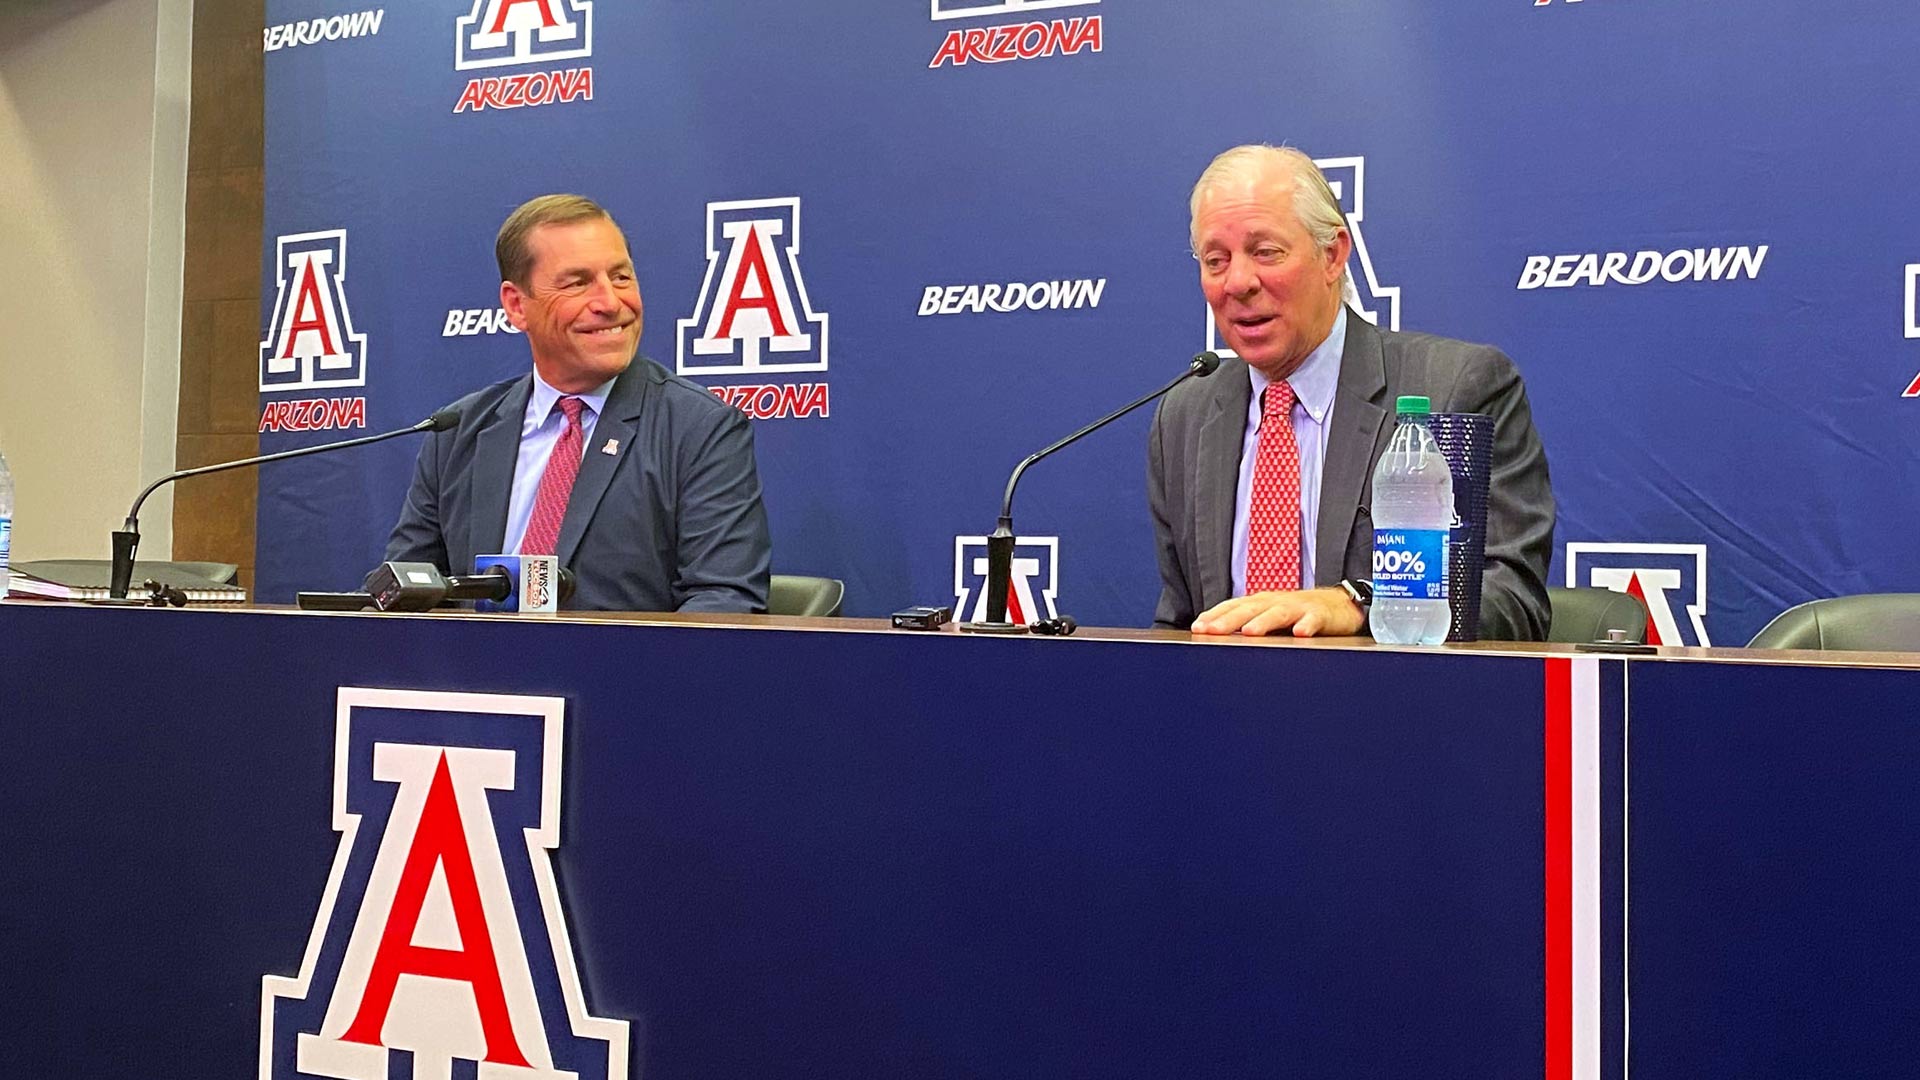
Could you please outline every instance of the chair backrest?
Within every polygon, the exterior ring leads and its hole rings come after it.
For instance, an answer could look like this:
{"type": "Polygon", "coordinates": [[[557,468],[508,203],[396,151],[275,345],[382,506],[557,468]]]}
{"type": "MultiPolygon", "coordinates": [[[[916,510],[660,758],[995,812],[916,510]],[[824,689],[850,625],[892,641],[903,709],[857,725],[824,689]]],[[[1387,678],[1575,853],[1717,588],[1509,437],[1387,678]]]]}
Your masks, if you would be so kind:
{"type": "Polygon", "coordinates": [[[1920,651],[1920,593],[1895,593],[1891,594],[1864,594],[1817,600],[1792,607],[1772,620],[1749,642],[1749,648],[1878,651],[1920,651]]]}
{"type": "Polygon", "coordinates": [[[1627,641],[1637,644],[1645,643],[1648,620],[1648,611],[1639,599],[1627,593],[1596,587],[1549,587],[1547,591],[1550,603],[1551,621],[1548,637],[1549,642],[1577,643],[1606,640],[1609,630],[1619,629],[1625,633],[1627,641]]]}
{"type": "Polygon", "coordinates": [[[771,577],[768,608],[768,614],[819,617],[836,617],[840,615],[844,588],[843,581],[831,578],[775,574],[771,577]]]}

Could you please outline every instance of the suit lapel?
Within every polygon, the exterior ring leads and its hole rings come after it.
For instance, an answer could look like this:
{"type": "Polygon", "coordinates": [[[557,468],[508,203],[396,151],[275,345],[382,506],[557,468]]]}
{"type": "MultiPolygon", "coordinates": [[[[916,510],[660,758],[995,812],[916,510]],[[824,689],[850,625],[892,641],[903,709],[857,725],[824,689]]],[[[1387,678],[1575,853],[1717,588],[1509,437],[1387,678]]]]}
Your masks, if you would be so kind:
{"type": "Polygon", "coordinates": [[[1232,536],[1239,468],[1252,389],[1244,363],[1235,363],[1214,374],[1214,393],[1199,435],[1195,504],[1197,516],[1195,536],[1199,559],[1200,589],[1197,605],[1201,611],[1232,597],[1232,536]]]}
{"type": "Polygon", "coordinates": [[[1383,339],[1379,331],[1356,312],[1349,310],[1347,331],[1323,471],[1316,541],[1314,582],[1318,587],[1336,584],[1344,575],[1344,560],[1383,425],[1389,417],[1383,400],[1387,389],[1383,339]]]}
{"type": "MultiPolygon", "coordinates": [[[[470,493],[473,515],[469,525],[469,543],[473,555],[500,553],[504,540],[509,503],[526,409],[531,393],[532,380],[530,374],[507,392],[478,433],[470,482],[470,493]]],[[[455,572],[466,572],[465,568],[454,567],[455,572]]]]}
{"type": "Polygon", "coordinates": [[[621,461],[631,451],[634,431],[649,388],[649,379],[637,357],[616,383],[608,398],[603,414],[597,420],[574,484],[556,543],[556,554],[562,566],[570,563],[621,461]],[[612,453],[605,452],[609,444],[614,448],[612,453]]]}

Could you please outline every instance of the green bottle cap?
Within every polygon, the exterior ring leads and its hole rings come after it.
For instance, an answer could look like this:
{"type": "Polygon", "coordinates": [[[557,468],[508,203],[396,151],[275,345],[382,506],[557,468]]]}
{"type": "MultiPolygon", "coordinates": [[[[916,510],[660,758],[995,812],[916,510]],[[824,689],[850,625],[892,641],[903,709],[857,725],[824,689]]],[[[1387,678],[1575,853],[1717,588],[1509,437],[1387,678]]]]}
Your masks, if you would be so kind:
{"type": "Polygon", "coordinates": [[[1396,410],[1398,414],[1428,415],[1432,412],[1430,400],[1427,396],[1411,395],[1405,395],[1397,398],[1396,410]]]}

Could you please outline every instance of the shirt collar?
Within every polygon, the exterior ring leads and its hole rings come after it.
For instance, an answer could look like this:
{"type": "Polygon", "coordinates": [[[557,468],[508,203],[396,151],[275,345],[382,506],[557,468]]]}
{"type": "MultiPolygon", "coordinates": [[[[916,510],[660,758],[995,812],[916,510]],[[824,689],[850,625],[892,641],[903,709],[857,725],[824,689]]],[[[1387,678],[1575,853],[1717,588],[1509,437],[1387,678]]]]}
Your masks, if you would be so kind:
{"type": "Polygon", "coordinates": [[[533,383],[523,427],[523,434],[538,430],[553,412],[557,401],[564,396],[578,397],[585,405],[589,418],[595,418],[602,413],[616,379],[611,379],[589,392],[571,395],[564,394],[544,381],[536,370],[533,374],[533,383]]]}
{"type": "MultiPolygon", "coordinates": [[[[1298,402],[1316,423],[1323,423],[1334,401],[1346,334],[1348,312],[1344,304],[1339,307],[1335,321],[1327,337],[1288,378],[1298,402]]],[[[1259,404],[1270,379],[1250,364],[1248,368],[1252,388],[1254,416],[1258,416],[1259,404]]]]}

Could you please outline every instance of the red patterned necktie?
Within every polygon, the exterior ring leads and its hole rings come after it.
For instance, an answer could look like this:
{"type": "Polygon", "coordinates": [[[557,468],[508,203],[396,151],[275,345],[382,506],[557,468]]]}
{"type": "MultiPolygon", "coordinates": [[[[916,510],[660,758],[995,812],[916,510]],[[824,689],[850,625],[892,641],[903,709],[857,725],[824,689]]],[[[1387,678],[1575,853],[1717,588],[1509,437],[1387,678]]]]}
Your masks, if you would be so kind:
{"type": "Polygon", "coordinates": [[[1300,488],[1299,455],[1290,416],[1296,396],[1289,382],[1270,383],[1264,393],[1250,502],[1246,582],[1247,594],[1272,590],[1296,590],[1300,588],[1300,488]]]}
{"type": "Polygon", "coordinates": [[[559,398],[557,405],[565,414],[566,426],[551,451],[539,484],[529,522],[519,553],[525,555],[556,555],[556,543],[582,458],[583,432],[580,420],[584,404],[580,398],[568,396],[559,398]]]}

